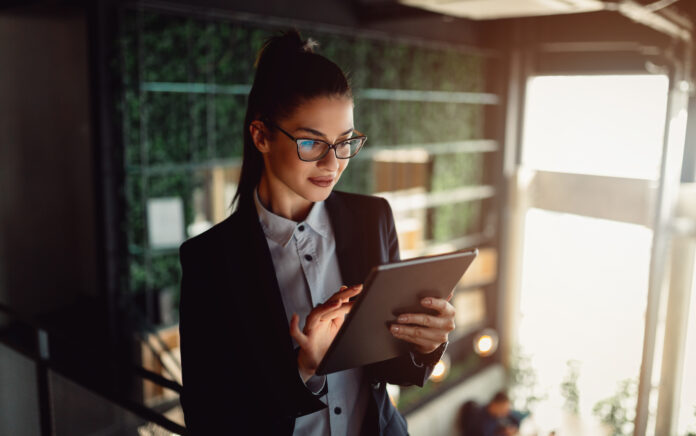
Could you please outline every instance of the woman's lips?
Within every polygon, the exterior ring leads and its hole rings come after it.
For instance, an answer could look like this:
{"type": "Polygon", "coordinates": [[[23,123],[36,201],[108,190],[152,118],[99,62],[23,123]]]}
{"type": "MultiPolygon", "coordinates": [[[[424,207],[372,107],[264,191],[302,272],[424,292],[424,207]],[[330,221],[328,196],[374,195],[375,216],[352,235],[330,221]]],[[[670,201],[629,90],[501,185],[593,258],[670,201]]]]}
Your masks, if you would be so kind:
{"type": "Polygon", "coordinates": [[[309,181],[318,186],[322,187],[326,187],[331,186],[335,178],[331,177],[316,177],[314,178],[309,178],[309,181]]]}

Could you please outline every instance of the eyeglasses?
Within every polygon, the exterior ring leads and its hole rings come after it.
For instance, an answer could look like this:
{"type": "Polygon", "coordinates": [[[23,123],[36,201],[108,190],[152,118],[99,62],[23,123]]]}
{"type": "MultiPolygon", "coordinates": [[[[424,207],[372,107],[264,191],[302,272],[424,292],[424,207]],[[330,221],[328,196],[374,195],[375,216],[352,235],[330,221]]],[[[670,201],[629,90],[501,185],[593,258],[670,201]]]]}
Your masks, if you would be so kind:
{"type": "Polygon", "coordinates": [[[337,159],[348,159],[354,157],[360,150],[364,144],[367,138],[359,132],[354,130],[358,135],[342,141],[331,144],[322,140],[310,138],[296,138],[274,123],[266,119],[264,123],[279,130],[289,138],[296,142],[298,156],[302,161],[311,162],[320,160],[324,158],[331,148],[333,149],[337,159]]]}

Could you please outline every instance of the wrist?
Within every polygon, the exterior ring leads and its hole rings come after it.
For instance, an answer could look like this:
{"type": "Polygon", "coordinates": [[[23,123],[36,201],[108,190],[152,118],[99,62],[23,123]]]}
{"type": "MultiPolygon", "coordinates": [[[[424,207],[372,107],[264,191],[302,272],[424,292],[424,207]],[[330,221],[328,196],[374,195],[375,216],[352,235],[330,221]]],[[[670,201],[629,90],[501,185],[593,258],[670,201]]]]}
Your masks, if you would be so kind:
{"type": "Polygon", "coordinates": [[[301,379],[306,383],[314,374],[314,373],[304,369],[300,366],[298,364],[298,370],[300,374],[301,379]]]}
{"type": "Polygon", "coordinates": [[[316,368],[312,366],[307,364],[305,359],[303,358],[303,354],[301,348],[297,354],[297,362],[298,370],[303,381],[306,383],[311,377],[315,375],[316,368]]]}

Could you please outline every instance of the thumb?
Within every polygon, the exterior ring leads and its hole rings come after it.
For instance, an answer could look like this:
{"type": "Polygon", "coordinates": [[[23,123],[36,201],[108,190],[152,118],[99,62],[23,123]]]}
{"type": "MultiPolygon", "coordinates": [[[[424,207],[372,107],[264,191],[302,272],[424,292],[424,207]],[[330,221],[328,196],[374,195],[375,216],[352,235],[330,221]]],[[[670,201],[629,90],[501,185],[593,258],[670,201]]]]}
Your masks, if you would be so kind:
{"type": "Polygon", "coordinates": [[[307,336],[299,329],[299,317],[295,312],[291,318],[290,325],[290,334],[292,338],[296,341],[301,348],[305,348],[308,340],[307,336]]]}

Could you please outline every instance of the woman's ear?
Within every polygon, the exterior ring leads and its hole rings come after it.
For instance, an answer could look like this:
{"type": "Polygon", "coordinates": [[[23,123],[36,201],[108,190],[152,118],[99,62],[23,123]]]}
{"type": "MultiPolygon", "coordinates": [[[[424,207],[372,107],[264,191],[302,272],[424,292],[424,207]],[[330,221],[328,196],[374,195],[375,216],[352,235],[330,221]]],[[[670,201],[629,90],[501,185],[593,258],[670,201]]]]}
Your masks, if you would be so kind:
{"type": "Polygon", "coordinates": [[[249,128],[250,134],[254,144],[257,149],[262,153],[268,153],[270,150],[270,146],[268,134],[268,130],[263,122],[259,120],[255,120],[250,123],[249,128]]]}

